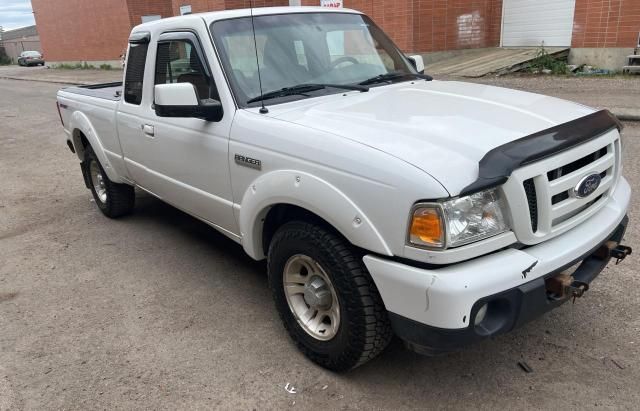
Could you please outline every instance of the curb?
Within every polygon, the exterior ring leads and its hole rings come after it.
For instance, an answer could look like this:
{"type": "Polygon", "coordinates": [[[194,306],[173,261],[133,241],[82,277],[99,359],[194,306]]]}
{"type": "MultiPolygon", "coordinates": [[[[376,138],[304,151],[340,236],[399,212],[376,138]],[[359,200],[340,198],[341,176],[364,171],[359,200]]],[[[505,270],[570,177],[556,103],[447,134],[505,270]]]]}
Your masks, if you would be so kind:
{"type": "Polygon", "coordinates": [[[59,84],[72,85],[90,85],[96,82],[77,81],[73,82],[73,81],[60,80],[44,79],[40,79],[26,78],[7,76],[0,76],[0,79],[13,80],[28,81],[59,84]]]}
{"type": "Polygon", "coordinates": [[[621,121],[636,122],[640,122],[640,114],[633,114],[621,112],[613,112],[614,115],[621,121]]]}

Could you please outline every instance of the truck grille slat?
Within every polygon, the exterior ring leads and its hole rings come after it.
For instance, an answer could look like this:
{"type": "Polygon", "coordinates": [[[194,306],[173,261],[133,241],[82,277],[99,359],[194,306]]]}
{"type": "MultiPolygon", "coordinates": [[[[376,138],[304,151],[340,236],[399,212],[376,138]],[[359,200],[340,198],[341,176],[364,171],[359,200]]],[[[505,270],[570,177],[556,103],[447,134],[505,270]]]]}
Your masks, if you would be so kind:
{"type": "Polygon", "coordinates": [[[552,221],[552,225],[557,225],[574,217],[583,212],[590,207],[596,203],[601,199],[603,195],[602,194],[585,204],[581,206],[577,209],[570,212],[552,221]]]}
{"type": "Polygon", "coordinates": [[[552,170],[547,173],[548,179],[550,182],[562,176],[578,170],[594,162],[598,159],[602,157],[607,154],[607,147],[603,147],[603,148],[597,151],[570,163],[556,169],[552,170]]]}

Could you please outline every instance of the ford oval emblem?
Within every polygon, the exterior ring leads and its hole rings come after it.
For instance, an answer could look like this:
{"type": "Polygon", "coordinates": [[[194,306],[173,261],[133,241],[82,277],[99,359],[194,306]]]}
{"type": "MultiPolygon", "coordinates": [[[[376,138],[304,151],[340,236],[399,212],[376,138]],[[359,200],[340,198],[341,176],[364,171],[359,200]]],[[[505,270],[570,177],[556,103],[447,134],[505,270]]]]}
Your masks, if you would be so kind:
{"type": "Polygon", "coordinates": [[[587,197],[597,190],[601,182],[601,178],[600,174],[592,174],[586,176],[580,180],[573,190],[573,193],[576,198],[583,198],[587,197]]]}

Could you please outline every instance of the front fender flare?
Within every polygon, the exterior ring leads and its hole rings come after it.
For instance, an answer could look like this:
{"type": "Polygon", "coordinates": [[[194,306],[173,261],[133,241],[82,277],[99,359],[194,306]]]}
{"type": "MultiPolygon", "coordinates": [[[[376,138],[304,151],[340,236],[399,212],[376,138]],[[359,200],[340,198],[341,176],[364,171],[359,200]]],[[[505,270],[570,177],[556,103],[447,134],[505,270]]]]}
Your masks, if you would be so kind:
{"type": "Polygon", "coordinates": [[[372,222],[350,198],[337,188],[328,182],[310,174],[293,170],[277,170],[261,176],[250,185],[243,196],[239,213],[239,224],[242,237],[242,244],[245,251],[254,259],[261,259],[265,257],[265,251],[262,244],[263,224],[268,211],[276,204],[289,204],[303,208],[319,216],[329,223],[354,245],[376,253],[391,256],[392,252],[372,222]]]}
{"type": "Polygon", "coordinates": [[[75,111],[70,117],[69,125],[69,129],[72,130],[71,135],[76,152],[80,160],[84,161],[84,153],[82,149],[82,145],[80,141],[80,137],[77,131],[81,132],[85,137],[91,146],[99,161],[110,180],[117,183],[121,183],[123,182],[112,166],[108,158],[97,134],[88,117],[83,113],[79,111],[75,111]]]}

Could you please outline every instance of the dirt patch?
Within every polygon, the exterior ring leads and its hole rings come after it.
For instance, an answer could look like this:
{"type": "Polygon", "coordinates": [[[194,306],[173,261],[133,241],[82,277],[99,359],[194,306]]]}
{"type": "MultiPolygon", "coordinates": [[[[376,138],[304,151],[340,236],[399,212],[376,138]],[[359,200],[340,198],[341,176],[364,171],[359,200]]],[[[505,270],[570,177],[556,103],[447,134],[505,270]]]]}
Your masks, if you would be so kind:
{"type": "Polygon", "coordinates": [[[6,302],[11,300],[18,296],[18,293],[16,292],[0,292],[0,303],[6,302]]]}

